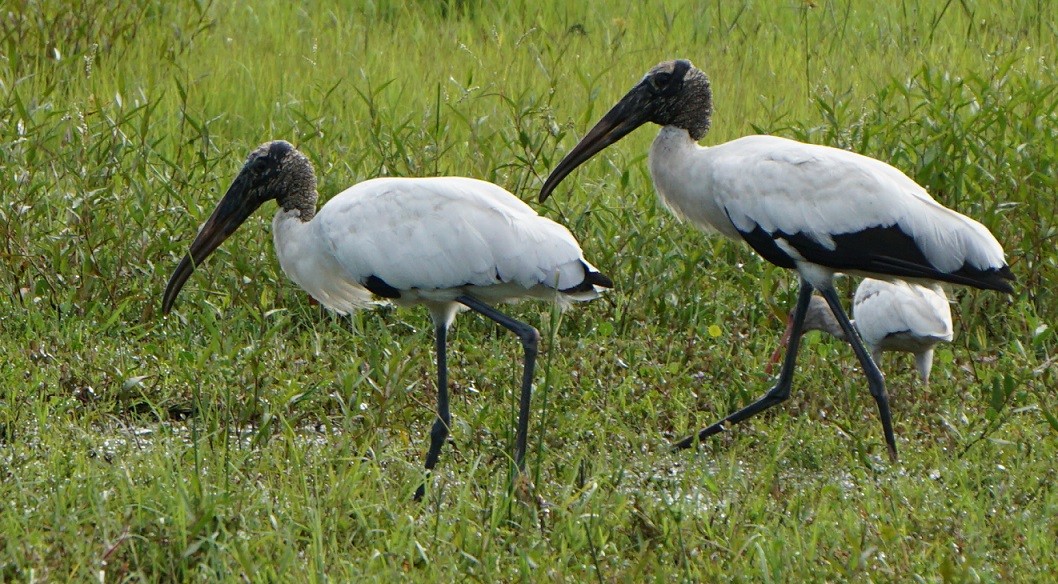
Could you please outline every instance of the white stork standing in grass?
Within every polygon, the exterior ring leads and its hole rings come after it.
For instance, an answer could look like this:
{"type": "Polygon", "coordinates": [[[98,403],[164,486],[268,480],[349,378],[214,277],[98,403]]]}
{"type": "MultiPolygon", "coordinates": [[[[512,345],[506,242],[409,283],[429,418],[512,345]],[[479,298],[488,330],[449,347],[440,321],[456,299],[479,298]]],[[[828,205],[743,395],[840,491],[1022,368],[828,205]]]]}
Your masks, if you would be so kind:
{"type": "Polygon", "coordinates": [[[1004,259],[1002,247],[983,225],[935,202],[922,187],[889,164],[848,151],[771,136],[749,136],[709,148],[696,144],[709,130],[713,103],[708,77],[685,59],[658,64],[586,134],[552,172],[540,192],[543,201],[570,171],[649,120],[663,127],[650,149],[649,166],[659,197],[676,214],[701,227],[747,243],[766,260],[799,273],[801,282],[788,349],[776,384],[757,401],[676,444],[682,449],[788,399],[803,323],[813,289],[819,291],[836,315],[866,373],[871,393],[878,406],[890,457],[896,461],[897,453],[884,379],[841,308],[832,280],[837,272],[881,278],[947,282],[1010,293],[1014,277],[1004,259]]]}
{"type": "MultiPolygon", "coordinates": [[[[897,280],[891,282],[867,278],[861,281],[854,296],[851,321],[875,363],[880,365],[882,352],[899,351],[914,354],[917,371],[923,383],[928,385],[935,346],[941,342],[950,342],[953,337],[953,323],[948,299],[939,285],[935,284],[929,287],[897,280]]],[[[836,316],[822,297],[813,294],[804,320],[803,331],[819,330],[844,341],[849,341],[836,316]]],[[[777,362],[784,346],[788,343],[793,322],[791,314],[782,341],[772,357],[766,370],[770,372],[772,363],[777,362]]]]}
{"type": "MultiPolygon", "coordinates": [[[[435,327],[438,377],[438,405],[425,464],[427,475],[434,467],[450,427],[446,356],[446,332],[459,309],[472,309],[517,334],[524,347],[524,364],[514,458],[518,471],[524,471],[531,389],[539,335],[535,328],[496,311],[493,304],[527,298],[553,300],[566,305],[572,300],[591,300],[613,283],[585,260],[577,241],[565,227],[539,215],[514,195],[491,183],[464,177],[424,178],[382,178],[360,182],[334,197],[317,212],[316,178],[310,161],[287,142],[274,140],[254,150],[169,280],[163,299],[163,310],[168,314],[188,276],[263,203],[275,199],[279,207],[273,221],[274,244],[281,267],[292,280],[325,306],[341,314],[369,305],[378,297],[397,305],[425,305],[429,310],[435,327]]],[[[421,500],[426,485],[419,486],[414,497],[421,500]]]]}

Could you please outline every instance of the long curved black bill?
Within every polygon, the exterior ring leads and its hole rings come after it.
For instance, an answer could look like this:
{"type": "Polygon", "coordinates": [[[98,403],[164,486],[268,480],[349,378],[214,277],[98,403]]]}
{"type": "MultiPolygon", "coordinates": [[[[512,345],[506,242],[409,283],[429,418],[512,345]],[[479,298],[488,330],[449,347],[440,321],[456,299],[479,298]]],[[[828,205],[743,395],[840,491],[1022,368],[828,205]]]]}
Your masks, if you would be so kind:
{"type": "Polygon", "coordinates": [[[164,293],[162,307],[165,314],[169,313],[179,292],[195,268],[199,265],[229,237],[253,212],[260,205],[247,198],[248,180],[241,174],[232,184],[209,218],[200,230],[185,256],[178,265],[171,277],[164,293]]]}
{"type": "Polygon", "coordinates": [[[562,180],[580,165],[608,146],[616,142],[649,120],[650,111],[644,105],[645,101],[642,86],[638,84],[616,104],[582,139],[562,160],[551,173],[543,185],[539,197],[540,202],[544,202],[562,180]]]}

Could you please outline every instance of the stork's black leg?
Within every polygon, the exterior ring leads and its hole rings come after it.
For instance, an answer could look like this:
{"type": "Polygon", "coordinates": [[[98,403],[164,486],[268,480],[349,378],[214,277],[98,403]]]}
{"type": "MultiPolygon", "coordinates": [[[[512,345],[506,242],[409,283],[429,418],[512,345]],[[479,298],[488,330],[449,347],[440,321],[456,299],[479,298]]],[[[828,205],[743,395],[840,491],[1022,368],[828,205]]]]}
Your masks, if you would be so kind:
{"type": "Polygon", "coordinates": [[[830,288],[820,291],[837,319],[852,347],[866,374],[871,394],[877,403],[890,458],[894,463],[897,459],[897,452],[888,397],[883,376],[869,353],[864,347],[858,331],[853,326],[843,311],[835,290],[830,288]]]}
{"type": "MultiPolygon", "coordinates": [[[[746,407],[731,414],[722,420],[700,431],[697,435],[697,441],[703,441],[708,437],[724,431],[728,427],[751,417],[788,399],[792,384],[793,373],[800,340],[803,333],[803,325],[813,288],[808,282],[802,279],[792,322],[788,346],[777,383],[763,396],[746,407]]],[[[690,447],[695,441],[695,435],[691,435],[673,445],[673,449],[682,449],[690,447]]]]}
{"type": "MultiPolygon", "coordinates": [[[[440,323],[435,325],[435,338],[437,358],[437,389],[438,395],[437,416],[430,433],[430,444],[425,463],[428,478],[439,457],[440,451],[448,435],[451,421],[447,383],[446,345],[447,329],[447,323],[440,323]]],[[[418,487],[413,498],[417,501],[421,500],[425,491],[425,482],[418,487]]]]}
{"type": "Polygon", "coordinates": [[[455,300],[489,318],[518,335],[522,343],[524,351],[524,363],[516,437],[514,460],[519,472],[524,471],[531,392],[536,357],[538,352],[539,334],[535,328],[505,315],[481,301],[469,295],[462,295],[455,300]]]}

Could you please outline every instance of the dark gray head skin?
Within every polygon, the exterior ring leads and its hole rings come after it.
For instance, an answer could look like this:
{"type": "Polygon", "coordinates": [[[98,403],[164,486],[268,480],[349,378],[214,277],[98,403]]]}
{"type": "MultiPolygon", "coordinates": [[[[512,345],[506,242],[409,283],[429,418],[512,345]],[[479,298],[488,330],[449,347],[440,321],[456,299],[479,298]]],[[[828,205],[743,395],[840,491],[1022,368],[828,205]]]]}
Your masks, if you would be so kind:
{"type": "Polygon", "coordinates": [[[809,306],[806,313],[803,329],[805,332],[815,330],[821,331],[831,335],[840,340],[846,340],[846,336],[837,319],[824,298],[813,294],[810,300],[809,306]]]}
{"type": "MultiPolygon", "coordinates": [[[[829,334],[842,341],[848,340],[836,317],[823,297],[813,294],[810,299],[803,325],[803,331],[807,332],[815,330],[829,334]]],[[[770,374],[774,364],[779,362],[785,349],[789,345],[793,324],[793,313],[788,316],[785,330],[778,346],[771,356],[765,369],[766,374],[770,374]]]]}
{"type": "Polygon", "coordinates": [[[274,200],[286,211],[297,210],[302,221],[308,221],[314,216],[317,197],[314,170],[308,159],[286,141],[273,141],[262,145],[250,153],[244,166],[191,245],[188,253],[182,260],[169,280],[163,299],[163,312],[169,313],[180,290],[196,266],[200,264],[256,210],[267,201],[274,200]]]}
{"type": "Polygon", "coordinates": [[[698,141],[709,131],[712,109],[711,87],[707,76],[686,59],[659,63],[613,107],[584,137],[556,167],[546,181],[538,199],[543,202],[561,181],[577,167],[597,153],[647,122],[684,129],[694,141],[698,141]]]}

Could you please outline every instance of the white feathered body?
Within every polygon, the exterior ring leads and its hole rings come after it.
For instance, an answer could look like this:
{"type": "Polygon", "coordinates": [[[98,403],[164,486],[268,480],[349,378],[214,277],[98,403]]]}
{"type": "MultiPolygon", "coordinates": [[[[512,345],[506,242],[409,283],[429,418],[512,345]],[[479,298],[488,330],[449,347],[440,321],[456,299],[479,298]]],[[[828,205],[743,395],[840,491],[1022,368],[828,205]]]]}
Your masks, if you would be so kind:
{"type": "Polygon", "coordinates": [[[983,225],[934,201],[923,188],[894,167],[880,161],[848,151],[771,136],[749,136],[711,147],[700,147],[684,130],[670,126],[662,128],[650,151],[650,170],[660,198],[674,213],[703,228],[715,230],[730,238],[747,240],[766,259],[798,270],[814,284],[825,284],[836,271],[883,278],[938,279],[964,269],[988,272],[1006,268],[1001,245],[983,225]],[[913,253],[892,259],[854,239],[872,228],[894,228],[883,234],[917,247],[925,258],[915,258],[913,253]]]}
{"type": "Polygon", "coordinates": [[[455,298],[466,293],[491,304],[527,297],[554,299],[560,301],[594,299],[601,289],[593,285],[577,292],[561,293],[582,284],[588,271],[597,271],[586,261],[574,236],[564,227],[539,215],[518,198],[493,183],[462,177],[380,178],[359,183],[330,199],[310,221],[303,221],[296,211],[278,211],[273,222],[274,245],[283,271],[323,305],[344,314],[379,300],[364,284],[373,277],[399,292],[399,296],[386,299],[398,305],[424,304],[449,321],[455,312],[455,298]]]}
{"type": "Polygon", "coordinates": [[[856,327],[877,363],[883,351],[901,351],[914,353],[916,361],[916,367],[923,381],[928,382],[935,345],[941,342],[950,342],[953,337],[953,325],[950,307],[947,297],[938,284],[928,287],[899,281],[889,282],[865,278],[856,290],[853,302],[853,314],[856,327]]]}
{"type": "MultiPolygon", "coordinates": [[[[935,346],[941,342],[950,342],[953,337],[953,324],[949,302],[942,288],[936,284],[927,286],[899,281],[887,281],[865,278],[856,289],[852,308],[853,324],[876,364],[880,364],[882,353],[895,351],[914,353],[916,368],[923,382],[928,383],[935,346]]],[[[805,330],[820,330],[842,340],[848,340],[830,308],[822,297],[813,295],[809,304],[804,323],[805,330]]]]}

